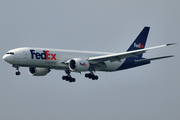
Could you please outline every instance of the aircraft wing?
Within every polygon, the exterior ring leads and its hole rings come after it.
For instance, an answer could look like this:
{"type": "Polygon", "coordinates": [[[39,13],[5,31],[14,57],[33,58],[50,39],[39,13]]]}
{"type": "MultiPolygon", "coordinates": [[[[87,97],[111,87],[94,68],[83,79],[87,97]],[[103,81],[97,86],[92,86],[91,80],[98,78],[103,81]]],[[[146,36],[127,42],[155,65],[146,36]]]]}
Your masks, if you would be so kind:
{"type": "Polygon", "coordinates": [[[164,47],[175,44],[176,43],[169,43],[171,44],[167,44],[153,47],[142,49],[130,51],[126,52],[113,54],[100,56],[92,57],[91,57],[87,59],[90,63],[95,64],[101,62],[107,61],[109,60],[110,62],[119,61],[122,59],[123,59],[131,57],[137,57],[139,55],[144,53],[148,50],[159,48],[164,47]]]}

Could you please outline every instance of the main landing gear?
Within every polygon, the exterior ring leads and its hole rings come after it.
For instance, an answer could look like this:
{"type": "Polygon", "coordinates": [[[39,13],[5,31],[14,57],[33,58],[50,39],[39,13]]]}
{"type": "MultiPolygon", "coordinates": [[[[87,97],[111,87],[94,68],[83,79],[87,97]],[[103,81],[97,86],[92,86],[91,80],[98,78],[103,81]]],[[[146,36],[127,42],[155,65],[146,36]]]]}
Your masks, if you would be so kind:
{"type": "Polygon", "coordinates": [[[19,70],[19,66],[17,65],[13,65],[14,68],[16,68],[17,72],[15,73],[17,76],[21,74],[19,70]]]}
{"type": "MultiPolygon", "coordinates": [[[[67,75],[66,76],[62,76],[62,79],[70,82],[75,82],[76,80],[76,79],[71,77],[70,72],[72,71],[68,70],[65,70],[65,72],[67,75]]],[[[93,80],[98,80],[98,76],[96,75],[92,72],[88,73],[87,74],[86,72],[85,77],[93,80]]]]}
{"type": "Polygon", "coordinates": [[[98,76],[97,76],[92,72],[91,73],[87,73],[86,72],[85,77],[93,80],[98,80],[98,76]]]}
{"type": "Polygon", "coordinates": [[[70,74],[70,71],[69,70],[65,70],[65,72],[67,75],[66,76],[62,76],[62,79],[70,82],[75,82],[76,81],[74,77],[73,79],[70,74]]]}

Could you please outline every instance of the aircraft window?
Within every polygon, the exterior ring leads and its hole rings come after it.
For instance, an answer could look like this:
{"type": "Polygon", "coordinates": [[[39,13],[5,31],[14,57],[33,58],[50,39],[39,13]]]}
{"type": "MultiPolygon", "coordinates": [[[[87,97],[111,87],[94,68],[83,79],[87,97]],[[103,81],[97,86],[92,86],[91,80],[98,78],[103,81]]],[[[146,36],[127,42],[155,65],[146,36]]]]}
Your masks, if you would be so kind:
{"type": "Polygon", "coordinates": [[[14,55],[14,52],[10,52],[6,53],[9,54],[14,55]]]}

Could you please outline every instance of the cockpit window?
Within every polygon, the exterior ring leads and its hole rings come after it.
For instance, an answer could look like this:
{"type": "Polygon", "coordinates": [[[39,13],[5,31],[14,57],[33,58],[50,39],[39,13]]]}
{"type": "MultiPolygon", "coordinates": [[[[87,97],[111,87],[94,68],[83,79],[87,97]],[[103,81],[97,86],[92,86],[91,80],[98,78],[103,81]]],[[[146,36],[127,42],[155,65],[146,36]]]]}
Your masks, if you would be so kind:
{"type": "Polygon", "coordinates": [[[14,55],[14,52],[10,52],[6,53],[9,54],[14,55]]]}

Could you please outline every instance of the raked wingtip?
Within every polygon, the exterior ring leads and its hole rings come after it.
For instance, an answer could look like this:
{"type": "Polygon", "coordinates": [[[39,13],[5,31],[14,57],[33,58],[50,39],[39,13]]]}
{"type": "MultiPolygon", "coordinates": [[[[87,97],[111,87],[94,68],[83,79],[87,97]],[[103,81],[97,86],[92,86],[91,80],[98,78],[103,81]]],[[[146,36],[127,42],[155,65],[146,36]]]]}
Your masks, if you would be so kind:
{"type": "Polygon", "coordinates": [[[166,46],[177,44],[178,43],[168,43],[170,44],[166,44],[166,46]]]}

